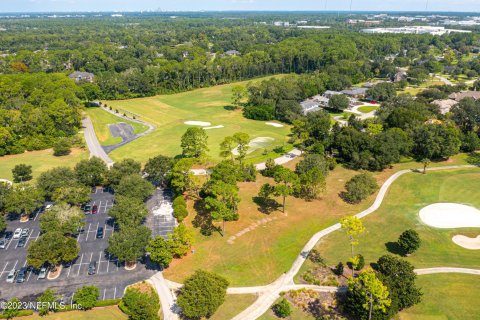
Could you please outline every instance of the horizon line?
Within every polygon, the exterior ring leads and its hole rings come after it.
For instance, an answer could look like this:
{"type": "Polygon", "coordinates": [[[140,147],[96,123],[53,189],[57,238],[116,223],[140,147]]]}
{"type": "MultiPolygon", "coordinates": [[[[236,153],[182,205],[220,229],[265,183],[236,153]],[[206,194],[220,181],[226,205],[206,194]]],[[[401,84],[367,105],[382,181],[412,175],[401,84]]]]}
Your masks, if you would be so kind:
{"type": "Polygon", "coordinates": [[[255,9],[243,10],[239,9],[219,10],[162,10],[146,9],[144,10],[111,10],[89,11],[82,10],[64,11],[0,11],[0,14],[45,14],[52,13],[50,14],[61,13],[63,14],[68,13],[216,13],[255,12],[262,12],[273,13],[277,12],[286,13],[333,13],[337,12],[348,13],[424,13],[422,14],[431,13],[455,13],[480,14],[480,12],[470,11],[456,11],[434,10],[348,10],[342,9],[334,10],[336,9],[316,10],[284,10],[262,9],[255,9]]]}

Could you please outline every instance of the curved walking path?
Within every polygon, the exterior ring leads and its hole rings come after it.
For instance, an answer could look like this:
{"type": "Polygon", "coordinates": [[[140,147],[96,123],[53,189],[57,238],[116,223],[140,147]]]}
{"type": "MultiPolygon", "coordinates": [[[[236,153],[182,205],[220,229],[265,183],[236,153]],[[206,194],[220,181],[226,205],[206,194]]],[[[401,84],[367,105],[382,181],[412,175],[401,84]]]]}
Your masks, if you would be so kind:
{"type": "Polygon", "coordinates": [[[417,269],[414,270],[417,275],[439,274],[440,273],[459,273],[464,274],[479,275],[480,277],[480,269],[459,268],[453,267],[437,267],[433,268],[429,268],[417,269]]]}
{"type": "Polygon", "coordinates": [[[91,155],[99,158],[103,160],[109,168],[114,164],[113,160],[109,157],[100,144],[96,135],[94,129],[91,119],[87,116],[82,119],[82,124],[84,128],[84,135],[86,143],[91,155]]]}
{"type": "MultiPolygon", "coordinates": [[[[264,291],[254,303],[231,320],[253,320],[258,318],[266,312],[270,307],[279,297],[281,292],[294,285],[293,279],[307,258],[309,253],[314,247],[320,239],[333,232],[341,228],[340,222],[314,234],[304,247],[292,265],[289,271],[285,273],[270,285],[266,286],[264,291]]],[[[378,209],[382,203],[389,188],[399,177],[415,170],[401,170],[388,178],[380,189],[373,204],[365,210],[355,215],[357,218],[362,218],[370,214],[378,209]]],[[[430,168],[426,169],[430,171],[466,168],[474,168],[477,166],[469,165],[460,165],[456,166],[450,166],[430,168]]],[[[441,268],[437,270],[446,270],[445,268],[441,268]]]]}

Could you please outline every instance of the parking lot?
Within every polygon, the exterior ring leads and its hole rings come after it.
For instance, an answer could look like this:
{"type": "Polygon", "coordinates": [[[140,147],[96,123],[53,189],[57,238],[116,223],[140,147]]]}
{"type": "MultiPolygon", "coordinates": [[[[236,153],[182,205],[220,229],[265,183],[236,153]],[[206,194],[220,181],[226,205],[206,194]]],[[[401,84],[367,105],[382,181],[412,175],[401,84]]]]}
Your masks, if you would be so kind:
{"type": "Polygon", "coordinates": [[[138,281],[146,279],[158,271],[154,265],[139,263],[134,271],[125,271],[124,266],[106,252],[108,245],[108,239],[115,230],[115,225],[108,215],[108,211],[114,204],[114,195],[106,190],[98,188],[92,192],[90,206],[97,206],[98,210],[97,214],[85,214],[85,229],[78,234],[77,241],[81,248],[78,256],[71,264],[64,267],[59,277],[53,280],[38,279],[38,270],[29,271],[23,283],[7,283],[6,279],[10,270],[27,266],[26,257],[27,253],[26,249],[31,241],[36,241],[40,234],[39,223],[39,217],[44,213],[38,209],[28,222],[22,223],[18,220],[8,221],[8,231],[13,231],[17,228],[29,228],[29,233],[24,247],[18,247],[19,239],[12,239],[5,249],[0,249],[0,292],[1,300],[6,300],[14,297],[18,297],[25,301],[32,300],[48,288],[56,290],[58,294],[62,296],[65,303],[69,303],[76,289],[84,285],[96,285],[100,290],[99,300],[122,298],[125,287],[138,281]],[[88,267],[91,262],[96,262],[96,273],[88,276],[88,267]],[[97,239],[96,234],[99,227],[104,229],[103,237],[97,239]]]}
{"type": "Polygon", "coordinates": [[[176,220],[173,216],[173,209],[172,205],[173,197],[173,191],[166,189],[156,189],[152,197],[148,200],[146,204],[148,208],[150,213],[147,219],[146,224],[152,231],[152,236],[154,237],[161,236],[166,239],[168,235],[173,229],[177,224],[176,220]]]}

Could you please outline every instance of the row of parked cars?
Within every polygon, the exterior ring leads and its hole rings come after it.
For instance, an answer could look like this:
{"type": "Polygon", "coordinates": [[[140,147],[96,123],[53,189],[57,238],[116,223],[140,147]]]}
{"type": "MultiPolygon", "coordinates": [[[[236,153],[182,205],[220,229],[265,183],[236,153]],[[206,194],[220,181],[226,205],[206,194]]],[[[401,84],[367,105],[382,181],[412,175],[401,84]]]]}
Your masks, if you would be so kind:
{"type": "MultiPolygon", "coordinates": [[[[13,269],[8,273],[6,281],[8,283],[21,283],[25,282],[26,279],[28,274],[31,270],[27,267],[23,267],[18,270],[14,269],[13,269]]],[[[39,270],[38,275],[38,279],[45,279],[47,275],[48,269],[47,267],[43,267],[39,270]]]]}
{"type": "Polygon", "coordinates": [[[8,231],[5,232],[5,236],[1,239],[0,240],[0,249],[5,249],[12,238],[15,239],[19,239],[18,246],[19,247],[24,247],[26,243],[28,237],[30,233],[30,229],[28,228],[16,228],[14,232],[8,231]]]}
{"type": "Polygon", "coordinates": [[[98,210],[98,206],[96,205],[90,206],[92,205],[86,204],[84,205],[82,205],[81,208],[85,214],[97,214],[98,210]]]}

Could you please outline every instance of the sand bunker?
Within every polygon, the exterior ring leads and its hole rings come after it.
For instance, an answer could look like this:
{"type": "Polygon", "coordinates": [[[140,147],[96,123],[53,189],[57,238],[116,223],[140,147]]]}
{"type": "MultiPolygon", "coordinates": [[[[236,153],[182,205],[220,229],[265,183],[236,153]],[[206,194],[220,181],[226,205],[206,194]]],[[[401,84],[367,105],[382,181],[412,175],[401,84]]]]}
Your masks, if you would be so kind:
{"type": "Polygon", "coordinates": [[[420,219],[427,225],[438,228],[457,228],[480,227],[480,210],[477,209],[471,206],[461,204],[449,203],[437,203],[425,207],[419,211],[420,219]]]}
{"type": "Polygon", "coordinates": [[[189,125],[199,126],[206,127],[211,126],[211,123],[210,122],[196,121],[185,121],[184,124],[189,125]]]}
{"type": "Polygon", "coordinates": [[[224,128],[224,126],[222,125],[216,125],[218,126],[204,127],[205,130],[216,129],[224,128]]]}
{"type": "MultiPolygon", "coordinates": [[[[249,143],[249,148],[247,152],[247,154],[249,154],[259,149],[262,149],[272,144],[272,142],[276,139],[269,137],[258,137],[254,139],[252,139],[249,143]]],[[[235,148],[231,151],[234,155],[238,155],[239,154],[237,148],[235,148]]]]}
{"type": "Polygon", "coordinates": [[[266,122],[265,124],[270,126],[277,127],[277,128],[284,127],[284,125],[282,124],[271,122],[266,122]]]}
{"type": "Polygon", "coordinates": [[[480,250],[480,235],[475,238],[471,238],[463,235],[454,235],[456,236],[452,237],[452,241],[456,244],[466,249],[473,250],[480,250]]]}

